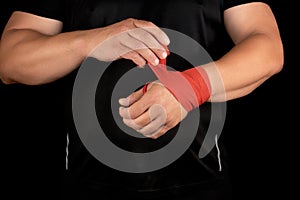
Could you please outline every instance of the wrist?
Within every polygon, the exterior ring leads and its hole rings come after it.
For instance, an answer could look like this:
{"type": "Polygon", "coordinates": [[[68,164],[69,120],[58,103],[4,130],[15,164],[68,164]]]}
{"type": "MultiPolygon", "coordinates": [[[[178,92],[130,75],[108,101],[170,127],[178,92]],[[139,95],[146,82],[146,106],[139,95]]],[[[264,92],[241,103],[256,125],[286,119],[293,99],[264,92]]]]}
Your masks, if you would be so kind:
{"type": "Polygon", "coordinates": [[[210,80],[208,75],[204,68],[201,66],[197,66],[199,67],[196,67],[183,71],[182,74],[189,82],[193,88],[194,91],[199,93],[201,91],[203,101],[199,100],[200,102],[204,102],[208,100],[210,97],[212,90],[212,88],[210,80]]]}
{"type": "Polygon", "coordinates": [[[211,85],[206,72],[202,67],[203,66],[199,66],[184,71],[182,72],[176,72],[180,75],[173,81],[173,84],[168,87],[167,87],[171,92],[187,111],[190,111],[198,107],[204,103],[209,100],[211,93],[211,85]]]}
{"type": "Polygon", "coordinates": [[[79,56],[85,58],[91,55],[97,46],[103,42],[108,37],[105,37],[105,32],[104,28],[98,28],[89,30],[82,31],[78,31],[78,33],[75,37],[75,42],[76,48],[78,51],[79,56]]]}

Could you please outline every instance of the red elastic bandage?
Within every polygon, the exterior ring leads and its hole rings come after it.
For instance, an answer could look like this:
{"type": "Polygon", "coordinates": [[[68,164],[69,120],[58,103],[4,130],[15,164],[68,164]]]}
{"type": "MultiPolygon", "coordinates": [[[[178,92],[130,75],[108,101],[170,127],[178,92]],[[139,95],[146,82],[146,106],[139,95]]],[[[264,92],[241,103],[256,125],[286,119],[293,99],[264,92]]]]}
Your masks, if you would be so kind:
{"type": "Polygon", "coordinates": [[[148,86],[150,83],[149,82],[145,84],[142,89],[143,94],[145,94],[147,90],[148,86]]]}
{"type": "MultiPolygon", "coordinates": [[[[166,59],[163,59],[158,66],[153,66],[149,64],[150,67],[157,77],[160,82],[166,87],[188,112],[197,107],[198,107],[209,99],[210,95],[211,88],[209,80],[206,72],[201,66],[193,68],[187,70],[182,72],[174,71],[168,71],[166,67],[166,59]]],[[[146,84],[143,89],[144,94],[147,90],[148,84],[146,84]]]]}

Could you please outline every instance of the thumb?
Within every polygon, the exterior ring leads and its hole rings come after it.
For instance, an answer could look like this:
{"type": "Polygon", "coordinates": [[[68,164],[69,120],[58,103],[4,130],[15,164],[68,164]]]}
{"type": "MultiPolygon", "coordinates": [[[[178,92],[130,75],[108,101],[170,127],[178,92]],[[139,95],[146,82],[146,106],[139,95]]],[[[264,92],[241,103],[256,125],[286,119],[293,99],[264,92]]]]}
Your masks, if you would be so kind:
{"type": "Polygon", "coordinates": [[[143,96],[143,92],[142,89],[139,90],[133,93],[126,98],[123,98],[119,99],[119,104],[122,106],[128,107],[129,106],[137,101],[143,96]]]}

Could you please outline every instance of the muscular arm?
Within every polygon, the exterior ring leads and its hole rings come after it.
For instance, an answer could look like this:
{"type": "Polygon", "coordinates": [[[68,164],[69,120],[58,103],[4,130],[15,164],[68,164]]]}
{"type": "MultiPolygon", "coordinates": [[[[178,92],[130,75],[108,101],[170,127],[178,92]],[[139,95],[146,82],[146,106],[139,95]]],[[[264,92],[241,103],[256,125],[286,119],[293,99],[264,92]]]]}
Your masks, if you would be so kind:
{"type": "Polygon", "coordinates": [[[25,13],[15,12],[10,19],[2,35],[2,43],[0,47],[0,54],[1,58],[0,69],[0,76],[3,82],[8,83],[18,82],[28,84],[38,84],[50,82],[59,78],[65,75],[77,67],[84,57],[83,54],[78,47],[80,42],[77,39],[81,33],[78,32],[59,34],[62,28],[62,23],[56,20],[48,19],[25,13]]]}
{"type": "MultiPolygon", "coordinates": [[[[225,23],[228,32],[235,44],[233,48],[221,58],[213,63],[202,66],[205,70],[209,78],[211,89],[210,97],[209,101],[216,102],[225,101],[241,97],[247,95],[269,78],[280,71],[283,65],[283,50],[280,36],[276,21],[270,9],[266,4],[260,3],[250,3],[231,8],[225,11],[224,15],[225,23]]],[[[178,101],[171,95],[169,90],[162,86],[152,83],[156,87],[151,87],[144,95],[141,89],[128,97],[120,100],[120,114],[125,124],[146,136],[156,139],[178,124],[186,115],[186,111],[182,107],[178,106],[178,101]],[[152,120],[150,110],[156,105],[160,105],[163,112],[155,112],[162,120],[152,120]]],[[[200,85],[200,92],[201,95],[202,84],[200,85]]],[[[198,78],[192,74],[191,77],[198,78]]],[[[190,98],[188,95],[184,98],[190,98]]],[[[173,82],[168,85],[172,86],[173,82]]]]}
{"type": "Polygon", "coordinates": [[[135,46],[144,47],[152,46],[148,49],[142,49],[123,55],[125,59],[130,59],[138,65],[143,65],[147,61],[153,63],[158,62],[158,58],[162,58],[164,51],[162,46],[169,43],[167,36],[152,23],[139,20],[129,19],[120,22],[106,27],[82,31],[78,31],[61,33],[63,23],[56,20],[41,17],[27,13],[21,12],[14,12],[9,21],[2,35],[0,47],[0,77],[3,82],[8,84],[13,83],[20,83],[34,85],[49,83],[66,75],[75,69],[91,52],[98,45],[107,39],[116,35],[120,35],[129,38],[119,41],[131,41],[126,44],[120,44],[112,43],[111,48],[103,50],[102,53],[106,53],[105,61],[112,61],[113,59],[107,58],[107,52],[117,53],[114,52],[121,52],[125,49],[135,48],[135,46]],[[149,44],[145,44],[139,38],[145,38],[149,44]],[[136,30],[136,32],[130,31],[131,36],[126,32],[131,30],[136,30]],[[156,49],[149,50],[152,47],[156,49]],[[122,35],[121,32],[126,33],[122,35]]]}
{"type": "Polygon", "coordinates": [[[222,87],[218,84],[213,83],[220,81],[215,70],[209,65],[205,67],[211,77],[211,82],[214,87],[211,96],[211,100],[216,101],[229,100],[241,97],[247,95],[260,85],[267,79],[281,70],[283,65],[283,49],[279,31],[277,25],[276,21],[271,10],[266,4],[260,3],[250,3],[231,8],[225,11],[224,16],[225,24],[229,34],[236,45],[225,55],[220,59],[215,62],[218,72],[223,82],[226,94],[222,91],[222,87]]]}

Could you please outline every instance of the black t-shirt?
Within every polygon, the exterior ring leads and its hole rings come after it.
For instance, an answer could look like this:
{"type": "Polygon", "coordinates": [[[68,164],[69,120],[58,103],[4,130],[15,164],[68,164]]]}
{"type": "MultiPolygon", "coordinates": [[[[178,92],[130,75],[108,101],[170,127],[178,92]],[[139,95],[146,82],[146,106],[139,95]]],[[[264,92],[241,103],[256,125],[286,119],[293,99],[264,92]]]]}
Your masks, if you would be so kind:
{"type": "MultiPolygon", "coordinates": [[[[232,47],[232,42],[226,32],[223,21],[223,13],[227,8],[254,1],[248,0],[167,0],[158,2],[147,0],[125,0],[121,1],[107,0],[47,0],[41,1],[31,0],[26,1],[26,5],[20,5],[18,10],[27,12],[37,15],[62,21],[64,32],[102,27],[109,25],[128,18],[134,18],[151,21],[158,26],[178,31],[189,36],[201,44],[213,59],[217,59],[232,47]]],[[[66,118],[66,132],[69,136],[68,153],[68,180],[71,185],[80,186],[101,190],[113,188],[124,191],[137,191],[141,192],[175,190],[191,186],[204,189],[217,187],[224,179],[227,170],[226,153],[221,140],[219,145],[221,150],[221,164],[218,159],[218,150],[215,146],[206,158],[201,159],[197,156],[210,119],[210,104],[206,103],[201,106],[201,120],[196,138],[188,150],[180,158],[170,165],[158,171],[136,174],[121,172],[108,167],[95,159],[86,149],[77,135],[72,116],[72,89],[77,70],[55,83],[56,93],[64,104],[55,106],[66,118]],[[223,167],[220,172],[220,163],[223,167]]],[[[98,86],[96,97],[96,111],[106,113],[107,119],[97,118],[105,121],[104,130],[112,135],[121,134],[119,129],[115,125],[109,109],[112,86],[116,83],[117,77],[125,73],[121,69],[134,67],[133,63],[124,60],[120,60],[111,64],[102,80],[107,87],[101,90],[98,86]]],[[[172,139],[172,135],[176,134],[176,127],[162,137],[152,142],[146,141],[136,145],[143,149],[152,146],[159,146],[172,139]]],[[[171,54],[169,63],[173,66],[180,66],[179,71],[192,67],[187,62],[171,54]]],[[[116,143],[121,144],[128,143],[134,146],[134,140],[115,137],[116,143]]]]}

